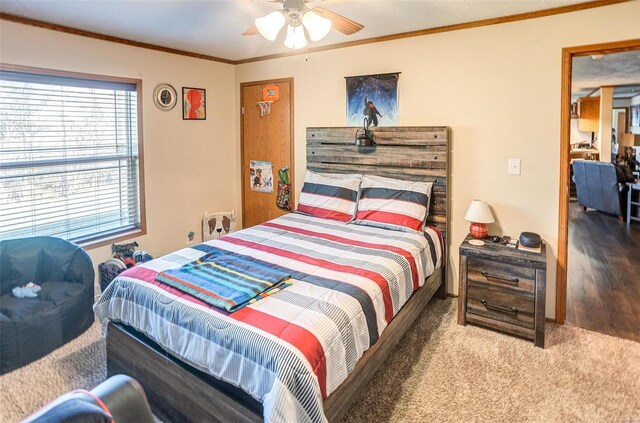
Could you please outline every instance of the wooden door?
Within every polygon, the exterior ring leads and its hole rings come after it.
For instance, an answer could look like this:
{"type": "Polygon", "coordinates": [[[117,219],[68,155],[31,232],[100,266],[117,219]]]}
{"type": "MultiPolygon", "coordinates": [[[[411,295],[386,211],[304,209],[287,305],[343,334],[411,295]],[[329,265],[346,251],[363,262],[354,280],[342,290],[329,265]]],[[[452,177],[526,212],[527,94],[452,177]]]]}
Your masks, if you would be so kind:
{"type": "Polygon", "coordinates": [[[618,116],[617,126],[618,130],[617,131],[617,140],[619,143],[621,139],[621,135],[627,132],[627,128],[626,123],[627,121],[626,110],[623,110],[618,113],[617,118],[618,116]]]}
{"type": "MultiPolygon", "coordinates": [[[[241,84],[241,141],[242,179],[242,223],[244,228],[253,226],[283,215],[287,212],[279,209],[276,204],[278,177],[278,170],[288,165],[291,187],[294,186],[293,179],[294,174],[293,161],[293,78],[272,81],[260,81],[241,84]],[[255,175],[250,175],[250,161],[267,161],[272,163],[273,183],[273,191],[268,193],[252,190],[252,180],[255,175]],[[276,84],[279,88],[280,98],[272,104],[270,114],[261,117],[258,104],[263,98],[263,88],[270,83],[276,84]]],[[[291,192],[291,201],[294,205],[293,191],[291,192]]]]}

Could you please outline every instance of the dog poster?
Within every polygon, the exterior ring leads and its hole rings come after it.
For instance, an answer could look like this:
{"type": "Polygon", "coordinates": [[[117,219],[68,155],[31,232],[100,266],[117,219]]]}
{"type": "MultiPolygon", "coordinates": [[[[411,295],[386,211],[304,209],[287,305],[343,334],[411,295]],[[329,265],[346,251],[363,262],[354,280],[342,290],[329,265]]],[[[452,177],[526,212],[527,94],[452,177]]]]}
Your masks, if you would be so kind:
{"type": "Polygon", "coordinates": [[[273,178],[272,163],[269,161],[260,161],[250,160],[250,167],[249,175],[250,181],[250,190],[258,192],[269,193],[273,193],[273,178]]]}

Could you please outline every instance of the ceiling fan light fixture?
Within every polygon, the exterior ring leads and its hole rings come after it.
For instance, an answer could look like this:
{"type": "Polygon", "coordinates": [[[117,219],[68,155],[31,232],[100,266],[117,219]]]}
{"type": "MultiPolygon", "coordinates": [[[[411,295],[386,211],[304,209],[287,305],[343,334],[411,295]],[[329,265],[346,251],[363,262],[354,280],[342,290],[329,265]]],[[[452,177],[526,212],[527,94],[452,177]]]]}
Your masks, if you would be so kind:
{"type": "Polygon", "coordinates": [[[292,49],[298,49],[306,47],[308,44],[308,42],[305,35],[303,26],[301,25],[296,26],[288,25],[287,30],[287,36],[284,43],[285,46],[292,49]]]}
{"type": "Polygon", "coordinates": [[[309,37],[312,41],[318,41],[324,38],[328,34],[332,27],[332,23],[331,20],[325,18],[312,11],[307,11],[302,18],[302,22],[304,26],[308,31],[309,37]]]}
{"type": "Polygon", "coordinates": [[[275,11],[263,17],[255,19],[255,24],[256,28],[260,34],[266,39],[270,41],[274,41],[277,38],[278,34],[286,22],[285,16],[279,11],[275,11]]]}

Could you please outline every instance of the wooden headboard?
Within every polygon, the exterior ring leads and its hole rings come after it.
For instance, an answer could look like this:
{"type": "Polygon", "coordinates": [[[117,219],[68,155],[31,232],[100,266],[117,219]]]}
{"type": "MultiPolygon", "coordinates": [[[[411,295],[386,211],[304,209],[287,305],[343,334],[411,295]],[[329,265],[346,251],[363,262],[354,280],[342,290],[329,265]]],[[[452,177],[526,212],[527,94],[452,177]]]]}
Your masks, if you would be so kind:
{"type": "Polygon", "coordinates": [[[358,127],[307,127],[307,168],[314,171],[337,173],[361,173],[414,181],[435,182],[432,196],[428,224],[439,228],[446,240],[447,237],[448,193],[448,168],[450,131],[449,127],[378,127],[373,129],[376,146],[370,147],[359,147],[355,145],[355,135],[358,127]]]}

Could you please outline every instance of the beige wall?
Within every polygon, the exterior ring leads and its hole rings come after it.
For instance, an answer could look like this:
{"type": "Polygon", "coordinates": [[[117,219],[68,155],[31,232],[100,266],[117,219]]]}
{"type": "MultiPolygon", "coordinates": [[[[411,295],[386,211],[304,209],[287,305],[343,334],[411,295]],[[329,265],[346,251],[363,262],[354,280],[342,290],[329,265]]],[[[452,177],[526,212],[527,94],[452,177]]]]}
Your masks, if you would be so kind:
{"type": "Polygon", "coordinates": [[[611,162],[611,155],[612,147],[611,143],[612,137],[611,138],[612,119],[613,115],[612,111],[613,97],[613,87],[601,87],[599,91],[600,100],[599,117],[599,123],[598,142],[600,153],[600,162],[611,162]]]}
{"type": "Polygon", "coordinates": [[[495,211],[497,222],[489,230],[514,236],[525,230],[539,232],[548,245],[547,316],[555,316],[555,284],[558,220],[561,49],[565,47],[636,38],[640,38],[640,1],[537,19],[380,43],[310,54],[308,60],[299,56],[236,66],[236,82],[241,82],[282,77],[295,77],[296,190],[300,191],[305,169],[305,128],[309,126],[345,126],[345,76],[375,73],[400,72],[400,125],[449,125],[453,133],[451,171],[451,236],[449,255],[453,272],[449,272],[448,291],[457,294],[458,246],[466,234],[469,224],[462,219],[471,199],[478,198],[488,201],[495,211]],[[507,175],[508,158],[521,158],[522,174],[518,176],[507,175]]]}
{"type": "MultiPolygon", "coordinates": [[[[186,234],[193,229],[200,237],[200,220],[205,210],[221,210],[240,207],[239,192],[229,180],[238,174],[239,158],[236,146],[237,136],[234,123],[236,106],[234,86],[235,82],[234,66],[111,43],[0,21],[0,62],[4,63],[143,79],[143,121],[147,235],[135,238],[141,247],[157,257],[186,246],[186,234]],[[153,90],[158,83],[170,83],[180,93],[182,85],[207,89],[207,121],[183,121],[180,103],[168,113],[157,109],[152,100],[153,90]]],[[[110,256],[110,246],[89,250],[95,265],[110,256]]]]}
{"type": "MultiPolygon", "coordinates": [[[[234,66],[136,48],[0,21],[0,61],[6,63],[143,79],[145,168],[148,235],[136,239],[143,248],[158,256],[185,246],[187,231],[199,233],[200,216],[205,209],[240,209],[239,82],[293,76],[295,80],[296,189],[299,193],[305,168],[305,127],[310,126],[345,126],[345,76],[400,71],[400,125],[449,125],[453,131],[451,174],[451,226],[449,292],[457,293],[457,247],[468,230],[463,215],[472,198],[486,199],[494,208],[497,221],[490,230],[515,236],[525,229],[540,233],[549,245],[547,316],[554,316],[557,233],[559,139],[560,55],[562,47],[635,38],[640,38],[640,0],[628,3],[550,17],[311,54],[307,62],[302,56],[234,66]],[[154,87],[165,81],[179,90],[184,85],[207,88],[207,121],[182,121],[179,106],[169,112],[159,112],[150,98],[154,87]],[[507,159],[522,158],[522,176],[507,176],[507,159]]],[[[109,256],[108,246],[89,251],[96,264],[109,256]]]]}

